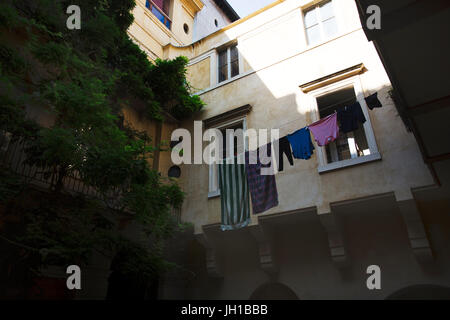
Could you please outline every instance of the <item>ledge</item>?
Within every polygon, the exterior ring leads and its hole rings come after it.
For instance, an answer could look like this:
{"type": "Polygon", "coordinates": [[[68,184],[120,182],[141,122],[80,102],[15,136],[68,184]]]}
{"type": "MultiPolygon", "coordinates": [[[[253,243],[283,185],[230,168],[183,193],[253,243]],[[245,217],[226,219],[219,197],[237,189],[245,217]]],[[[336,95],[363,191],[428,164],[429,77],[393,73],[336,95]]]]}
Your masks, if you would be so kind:
{"type": "Polygon", "coordinates": [[[242,78],[252,74],[256,72],[252,70],[245,73],[240,74],[234,77],[224,81],[218,83],[210,87],[203,90],[199,91],[193,94],[199,96],[213,90],[228,84],[242,78]]]}
{"type": "Polygon", "coordinates": [[[203,122],[206,128],[209,128],[221,123],[240,117],[249,113],[252,107],[252,106],[248,104],[243,106],[242,106],[231,110],[213,117],[203,120],[203,122]]]}
{"type": "Polygon", "coordinates": [[[356,158],[339,161],[335,162],[322,166],[318,166],[318,171],[320,174],[348,167],[357,165],[371,162],[381,160],[382,158],[380,154],[379,153],[375,153],[369,155],[356,158]]]}
{"type": "Polygon", "coordinates": [[[216,190],[216,191],[209,192],[208,195],[208,199],[210,199],[220,197],[220,190],[216,190]]]}
{"type": "Polygon", "coordinates": [[[301,85],[299,86],[304,93],[307,93],[311,91],[327,85],[341,81],[345,79],[361,73],[366,70],[363,63],[356,65],[348,68],[323,77],[317,79],[301,85]]]}

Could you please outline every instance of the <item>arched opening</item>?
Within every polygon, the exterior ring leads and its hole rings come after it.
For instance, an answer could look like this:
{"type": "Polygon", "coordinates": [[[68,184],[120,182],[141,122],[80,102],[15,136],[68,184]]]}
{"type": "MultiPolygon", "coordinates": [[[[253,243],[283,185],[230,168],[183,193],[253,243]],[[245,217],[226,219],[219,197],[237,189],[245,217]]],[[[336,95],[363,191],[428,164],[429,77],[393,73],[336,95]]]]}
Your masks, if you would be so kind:
{"type": "Polygon", "coordinates": [[[403,288],[393,293],[386,298],[386,300],[450,300],[450,288],[442,286],[434,285],[414,285],[407,287],[403,288]]]}
{"type": "Polygon", "coordinates": [[[250,297],[250,300],[299,300],[298,296],[296,295],[294,291],[285,285],[280,283],[267,283],[262,285],[255,290],[250,297]]]}

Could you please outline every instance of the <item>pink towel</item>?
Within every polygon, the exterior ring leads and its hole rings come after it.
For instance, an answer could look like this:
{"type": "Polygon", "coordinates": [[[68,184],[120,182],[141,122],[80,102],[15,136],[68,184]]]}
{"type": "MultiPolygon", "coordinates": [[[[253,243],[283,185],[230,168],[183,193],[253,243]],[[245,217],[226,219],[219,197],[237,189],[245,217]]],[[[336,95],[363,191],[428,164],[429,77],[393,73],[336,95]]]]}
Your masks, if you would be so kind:
{"type": "Polygon", "coordinates": [[[319,146],[323,146],[337,139],[339,135],[339,128],[337,124],[337,113],[334,113],[308,126],[311,132],[312,132],[316,141],[319,146]]]}

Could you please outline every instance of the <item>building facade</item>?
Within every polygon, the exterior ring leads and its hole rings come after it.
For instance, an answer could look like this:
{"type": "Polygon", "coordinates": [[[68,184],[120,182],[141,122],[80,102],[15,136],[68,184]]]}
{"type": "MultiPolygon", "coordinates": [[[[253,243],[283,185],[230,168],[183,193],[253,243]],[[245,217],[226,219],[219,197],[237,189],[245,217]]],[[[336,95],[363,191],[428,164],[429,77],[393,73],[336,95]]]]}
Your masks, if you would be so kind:
{"type": "MultiPolygon", "coordinates": [[[[450,199],[446,195],[447,184],[438,184],[423,158],[415,136],[403,122],[393,98],[392,84],[374,44],[367,39],[359,16],[356,2],[347,0],[312,1],[308,0],[278,0],[247,17],[234,21],[236,17],[218,1],[175,1],[160,5],[168,11],[158,19],[148,1],[140,0],[135,10],[135,22],[129,33],[151,58],[189,57],[188,78],[194,90],[207,105],[195,118],[162,129],[161,139],[168,139],[175,128],[187,128],[194,138],[194,121],[202,121],[203,128],[278,129],[281,137],[325,117],[345,104],[358,101],[367,120],[361,128],[342,137],[325,147],[315,146],[314,155],[308,160],[295,159],[292,167],[285,161],[285,170],[275,175],[279,205],[257,215],[251,213],[251,222],[247,227],[231,231],[221,231],[221,206],[217,171],[215,165],[183,164],[179,181],[187,196],[181,212],[181,221],[192,223],[194,232],[181,235],[169,247],[168,256],[182,267],[182,271],[169,273],[160,282],[159,299],[384,299],[415,290],[432,296],[436,291],[447,293],[450,286],[450,199]],[[381,288],[370,290],[367,283],[373,265],[380,268],[381,288]],[[383,108],[369,109],[364,98],[376,92],[383,108]]],[[[171,167],[170,153],[161,154],[160,169],[171,167]]]]}

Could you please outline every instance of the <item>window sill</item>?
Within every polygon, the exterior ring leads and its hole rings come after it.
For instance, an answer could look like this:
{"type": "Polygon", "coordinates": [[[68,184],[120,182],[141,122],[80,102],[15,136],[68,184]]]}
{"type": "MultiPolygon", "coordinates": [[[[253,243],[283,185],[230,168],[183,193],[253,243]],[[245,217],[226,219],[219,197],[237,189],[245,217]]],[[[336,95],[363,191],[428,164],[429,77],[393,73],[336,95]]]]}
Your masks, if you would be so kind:
{"type": "Polygon", "coordinates": [[[205,93],[223,86],[242,78],[247,76],[253,73],[255,73],[255,71],[248,71],[248,72],[240,74],[232,78],[222,81],[213,86],[197,92],[193,94],[196,95],[201,95],[205,93]]]}
{"type": "Polygon", "coordinates": [[[215,190],[217,191],[212,191],[208,193],[208,199],[210,199],[220,197],[220,190],[215,190]]]}
{"type": "Polygon", "coordinates": [[[381,155],[378,153],[368,155],[352,159],[349,159],[331,163],[323,166],[319,166],[318,168],[318,172],[320,173],[324,173],[344,168],[370,162],[381,160],[381,155]]]}

